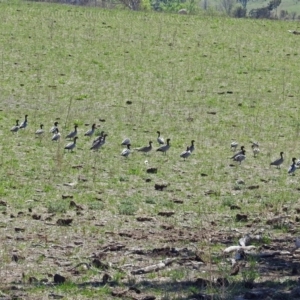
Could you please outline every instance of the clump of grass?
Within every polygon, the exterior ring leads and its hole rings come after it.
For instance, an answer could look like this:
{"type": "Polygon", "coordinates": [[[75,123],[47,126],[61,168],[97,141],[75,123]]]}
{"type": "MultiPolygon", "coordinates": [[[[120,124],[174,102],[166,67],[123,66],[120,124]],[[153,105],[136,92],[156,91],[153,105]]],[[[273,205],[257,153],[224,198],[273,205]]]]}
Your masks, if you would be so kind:
{"type": "Polygon", "coordinates": [[[156,203],[155,199],[151,197],[148,197],[145,199],[145,203],[150,204],[156,204],[156,203]]]}
{"type": "Polygon", "coordinates": [[[88,205],[88,208],[91,210],[100,210],[104,208],[104,204],[102,202],[98,201],[92,201],[94,202],[90,202],[88,205]]]}
{"type": "Polygon", "coordinates": [[[48,204],[48,208],[47,206],[48,212],[49,213],[66,213],[68,208],[68,204],[67,202],[59,201],[54,201],[49,203],[48,204]]]}
{"type": "Polygon", "coordinates": [[[136,213],[137,209],[135,205],[134,205],[130,199],[122,200],[118,207],[118,210],[121,215],[134,215],[136,213]]]}

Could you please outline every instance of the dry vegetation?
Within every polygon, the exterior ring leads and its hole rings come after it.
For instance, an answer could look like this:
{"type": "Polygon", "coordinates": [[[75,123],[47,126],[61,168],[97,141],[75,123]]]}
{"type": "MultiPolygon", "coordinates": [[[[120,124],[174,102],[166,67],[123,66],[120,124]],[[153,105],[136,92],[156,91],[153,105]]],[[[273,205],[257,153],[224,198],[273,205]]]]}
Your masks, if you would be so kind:
{"type": "Polygon", "coordinates": [[[299,43],[299,37],[287,32],[291,23],[228,19],[209,16],[186,16],[101,10],[90,8],[10,1],[0,4],[0,72],[1,82],[0,105],[0,175],[0,240],[0,299],[113,299],[117,297],[124,299],[290,299],[299,297],[298,278],[299,254],[295,249],[294,239],[298,235],[300,206],[298,174],[288,177],[287,170],[292,157],[299,157],[299,43]],[[133,148],[146,145],[152,139],[157,148],[156,133],[158,129],[165,138],[171,138],[171,148],[166,155],[153,151],[147,155],[135,151],[127,158],[121,157],[121,140],[130,136],[133,148]],[[55,143],[47,131],[57,119],[63,137],[78,123],[79,137],[75,150],[71,153],[64,152],[65,140],[55,143]],[[236,253],[223,254],[226,247],[236,245],[245,234],[251,234],[251,246],[256,246],[232,268],[230,260],[236,253]],[[98,133],[102,130],[108,133],[107,142],[99,152],[90,152],[91,140],[83,135],[95,121],[98,133]],[[247,158],[240,165],[230,162],[230,144],[233,139],[245,145],[247,158]],[[29,115],[28,127],[17,134],[9,132],[16,119],[23,120],[25,114],[29,115]],[[179,156],[193,138],[195,142],[195,152],[184,162],[179,156]],[[281,169],[270,167],[270,162],[279,156],[280,150],[285,152],[285,161],[281,169]],[[250,139],[260,142],[260,153],[255,159],[252,155],[250,139]],[[37,139],[34,133],[41,123],[45,125],[45,135],[37,139]],[[157,168],[157,173],[146,173],[150,167],[157,168]],[[167,186],[160,190],[154,189],[156,184],[167,186]]]}

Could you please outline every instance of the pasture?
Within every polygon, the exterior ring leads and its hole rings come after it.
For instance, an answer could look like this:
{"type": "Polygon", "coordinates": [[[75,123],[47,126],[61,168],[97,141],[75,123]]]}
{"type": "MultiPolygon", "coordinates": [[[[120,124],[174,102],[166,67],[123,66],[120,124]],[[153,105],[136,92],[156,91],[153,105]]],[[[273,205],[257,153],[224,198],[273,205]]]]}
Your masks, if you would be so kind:
{"type": "Polygon", "coordinates": [[[291,299],[297,295],[299,256],[295,250],[295,239],[299,234],[299,172],[289,176],[287,171],[293,157],[299,158],[300,111],[299,106],[299,36],[288,33],[294,23],[263,20],[230,19],[211,15],[189,16],[110,10],[18,1],[1,1],[0,6],[0,172],[1,176],[0,187],[0,298],[41,299],[55,298],[70,299],[232,299],[245,299],[252,293],[261,293],[274,299],[291,299]],[[232,253],[224,256],[223,249],[236,244],[246,234],[256,237],[250,245],[257,247],[241,262],[239,274],[230,277],[232,253]],[[105,145],[98,151],[90,151],[93,138],[83,136],[93,123],[97,124],[96,135],[103,131],[108,134],[105,145]],[[120,156],[122,139],[131,138],[132,149],[144,146],[153,140],[153,150],[147,154],[134,151],[127,158],[120,156]],[[239,165],[228,158],[233,155],[229,146],[233,140],[246,147],[246,159],[239,165]],[[65,137],[74,127],[78,125],[77,147],[71,152],[65,151],[65,137]],[[156,151],[158,129],[165,139],[170,138],[171,147],[165,155],[156,151]],[[53,142],[49,130],[56,120],[62,136],[59,142],[53,142]],[[28,126],[16,133],[10,131],[16,120],[22,121],[28,113],[28,126]],[[195,139],[195,151],[184,161],[179,155],[195,139]],[[280,169],[269,165],[282,151],[285,159],[280,169]],[[254,159],[250,141],[259,141],[260,153],[254,159]],[[54,284],[55,273],[67,279],[61,284],[54,284]],[[41,123],[46,131],[41,137],[34,136],[41,123]],[[160,265],[149,273],[145,267],[160,265]],[[157,168],[157,173],[147,173],[148,168],[157,168]],[[161,190],[154,189],[157,184],[167,186],[161,190]]]}

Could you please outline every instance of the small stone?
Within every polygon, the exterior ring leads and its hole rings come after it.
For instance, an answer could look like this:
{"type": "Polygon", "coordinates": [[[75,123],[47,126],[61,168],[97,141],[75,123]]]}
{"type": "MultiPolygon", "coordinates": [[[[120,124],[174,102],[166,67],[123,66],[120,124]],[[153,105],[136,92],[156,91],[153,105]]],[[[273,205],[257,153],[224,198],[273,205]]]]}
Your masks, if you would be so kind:
{"type": "Polygon", "coordinates": [[[54,277],[54,283],[59,284],[64,283],[66,280],[67,279],[63,276],[58,274],[55,274],[54,277]]]}

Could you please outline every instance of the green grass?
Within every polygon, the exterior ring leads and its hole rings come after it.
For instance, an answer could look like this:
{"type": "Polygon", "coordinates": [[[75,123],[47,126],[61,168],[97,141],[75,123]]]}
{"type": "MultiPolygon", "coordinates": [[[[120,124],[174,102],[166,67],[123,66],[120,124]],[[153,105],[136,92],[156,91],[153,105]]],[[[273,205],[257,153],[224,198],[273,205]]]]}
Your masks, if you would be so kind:
{"type": "MultiPolygon", "coordinates": [[[[299,206],[298,175],[288,177],[287,169],[292,157],[298,157],[299,123],[299,56],[298,37],[287,32],[291,24],[286,22],[262,20],[243,20],[205,15],[191,16],[111,10],[30,2],[11,1],[0,3],[0,77],[1,81],[0,94],[0,199],[8,204],[1,208],[1,241],[4,246],[0,253],[0,277],[4,286],[9,286],[10,279],[20,280],[23,272],[42,278],[58,273],[68,274],[71,284],[61,291],[66,297],[74,295],[82,281],[101,281],[102,273],[73,276],[69,270],[81,262],[89,262],[92,256],[110,243],[124,243],[128,249],[108,252],[105,260],[111,263],[110,275],[121,285],[126,285],[130,279],[124,275],[122,259],[125,252],[133,248],[152,249],[166,246],[175,247],[189,247],[191,243],[203,250],[208,261],[214,262],[205,271],[213,277],[221,270],[215,264],[223,263],[222,250],[227,246],[221,242],[228,238],[239,239],[230,235],[233,228],[246,232],[265,227],[271,237],[289,234],[290,226],[266,226],[265,221],[281,213],[294,222],[296,216],[295,207],[299,206]],[[171,138],[171,147],[166,156],[153,150],[148,156],[134,151],[127,159],[120,156],[122,148],[120,144],[125,137],[130,137],[134,148],[146,145],[152,140],[156,149],[156,130],[161,130],[163,138],[171,138]],[[108,132],[107,142],[98,153],[90,152],[91,140],[82,135],[95,122],[99,126],[96,130],[108,132]],[[230,144],[233,139],[246,146],[247,158],[241,165],[230,166],[230,144]],[[64,152],[65,138],[76,122],[79,126],[79,138],[74,153],[64,152]],[[25,114],[29,115],[29,127],[15,135],[9,131],[17,119],[23,120],[25,114]],[[53,143],[48,131],[57,119],[62,136],[60,143],[53,143]],[[10,254],[16,248],[25,258],[16,270],[10,262],[10,254]],[[185,162],[179,156],[193,138],[197,149],[185,162]],[[269,167],[270,162],[279,156],[280,150],[285,152],[285,161],[281,170],[269,167]],[[256,159],[252,157],[249,140],[257,140],[261,145],[261,152],[256,159]],[[73,218],[72,226],[54,226],[58,218],[73,218]],[[42,122],[46,132],[40,141],[33,135],[42,122]],[[247,213],[250,222],[236,222],[236,213],[247,213]],[[83,209],[69,208],[70,199],[62,199],[62,195],[73,196],[72,200],[83,209]],[[161,182],[169,184],[165,191],[155,191],[154,185],[161,182]],[[158,167],[157,174],[146,174],[147,167],[158,167]],[[151,221],[137,222],[137,216],[153,217],[151,221]],[[171,217],[160,216],[159,212],[175,212],[171,217]],[[237,179],[243,179],[246,184],[236,188],[237,179]],[[240,205],[241,210],[230,210],[232,204],[240,205]],[[32,219],[32,213],[42,215],[40,220],[32,219]],[[16,234],[15,227],[24,228],[24,232],[16,234]],[[247,189],[252,185],[259,185],[258,189],[247,189]],[[213,195],[205,195],[208,190],[214,191],[213,195]],[[120,237],[119,232],[129,233],[120,237]],[[168,225],[172,229],[162,229],[168,225]]],[[[148,274],[143,278],[153,283],[141,285],[143,292],[155,291],[159,296],[166,295],[174,300],[189,294],[193,287],[184,288],[180,293],[170,287],[178,281],[192,281],[201,275],[200,271],[192,267],[184,272],[175,268],[161,273],[148,274]],[[169,284],[159,284],[160,278],[169,284]]],[[[128,255],[128,263],[135,267],[156,263],[161,257],[148,259],[128,255]]],[[[49,293],[48,286],[28,290],[35,297],[49,293]]],[[[91,297],[97,297],[97,292],[91,291],[91,297]]],[[[293,246],[287,242],[284,247],[289,249],[293,246]]],[[[137,281],[142,282],[143,277],[137,277],[137,281]]]]}

